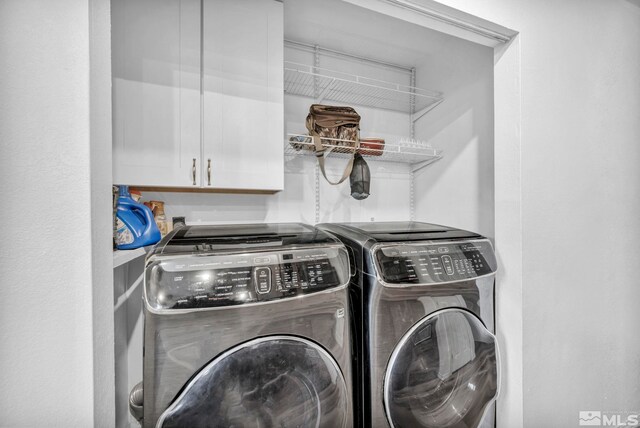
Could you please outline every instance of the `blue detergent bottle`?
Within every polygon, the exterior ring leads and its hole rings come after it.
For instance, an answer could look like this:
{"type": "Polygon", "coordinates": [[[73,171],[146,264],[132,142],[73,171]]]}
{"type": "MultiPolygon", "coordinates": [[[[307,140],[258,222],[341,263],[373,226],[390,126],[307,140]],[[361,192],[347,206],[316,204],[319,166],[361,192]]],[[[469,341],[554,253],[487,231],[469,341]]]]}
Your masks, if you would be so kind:
{"type": "Polygon", "coordinates": [[[119,196],[117,204],[116,219],[117,223],[116,238],[116,248],[122,250],[133,249],[154,244],[160,241],[161,234],[156,224],[151,210],[146,206],[133,200],[128,190],[128,186],[120,186],[119,187],[119,196]]]}

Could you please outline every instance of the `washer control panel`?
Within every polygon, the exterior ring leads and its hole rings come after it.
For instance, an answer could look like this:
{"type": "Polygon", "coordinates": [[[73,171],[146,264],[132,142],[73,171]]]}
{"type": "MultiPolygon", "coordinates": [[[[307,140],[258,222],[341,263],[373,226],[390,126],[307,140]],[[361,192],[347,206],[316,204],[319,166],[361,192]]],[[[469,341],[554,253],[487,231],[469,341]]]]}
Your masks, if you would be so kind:
{"type": "Polygon", "coordinates": [[[349,263],[347,253],[344,247],[319,247],[292,251],[280,251],[268,253],[201,256],[192,256],[152,261],[147,268],[145,282],[146,302],[153,310],[189,309],[248,304],[293,297],[320,291],[347,284],[349,277],[349,263]]]}
{"type": "Polygon", "coordinates": [[[439,243],[419,244],[395,244],[382,247],[375,252],[375,260],[379,272],[385,282],[391,284],[415,283],[425,284],[457,281],[471,279],[490,274],[495,272],[497,267],[494,253],[489,240],[477,240],[473,241],[451,241],[439,243]]]}

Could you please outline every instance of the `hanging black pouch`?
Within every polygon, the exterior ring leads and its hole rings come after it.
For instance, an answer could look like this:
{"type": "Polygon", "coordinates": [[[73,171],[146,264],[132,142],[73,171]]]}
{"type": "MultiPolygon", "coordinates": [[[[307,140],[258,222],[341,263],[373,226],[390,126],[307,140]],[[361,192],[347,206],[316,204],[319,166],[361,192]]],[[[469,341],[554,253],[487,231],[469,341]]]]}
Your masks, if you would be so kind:
{"type": "Polygon", "coordinates": [[[359,200],[365,199],[369,196],[370,186],[370,170],[364,158],[357,152],[354,157],[353,167],[350,176],[350,181],[351,195],[354,199],[359,200]]]}

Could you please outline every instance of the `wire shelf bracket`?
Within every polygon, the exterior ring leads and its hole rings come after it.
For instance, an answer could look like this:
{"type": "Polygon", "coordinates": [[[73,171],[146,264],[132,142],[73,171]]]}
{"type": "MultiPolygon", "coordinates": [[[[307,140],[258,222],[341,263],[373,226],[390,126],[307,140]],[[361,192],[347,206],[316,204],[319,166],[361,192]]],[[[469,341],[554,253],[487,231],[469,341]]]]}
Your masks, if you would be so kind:
{"type": "Polygon", "coordinates": [[[416,112],[411,114],[411,118],[412,124],[416,122],[434,108],[444,101],[444,99],[440,99],[432,104],[427,106],[416,112]]]}
{"type": "Polygon", "coordinates": [[[431,159],[425,160],[420,162],[414,163],[410,165],[411,169],[411,172],[414,173],[436,162],[441,159],[442,159],[442,156],[438,156],[431,159]]]}

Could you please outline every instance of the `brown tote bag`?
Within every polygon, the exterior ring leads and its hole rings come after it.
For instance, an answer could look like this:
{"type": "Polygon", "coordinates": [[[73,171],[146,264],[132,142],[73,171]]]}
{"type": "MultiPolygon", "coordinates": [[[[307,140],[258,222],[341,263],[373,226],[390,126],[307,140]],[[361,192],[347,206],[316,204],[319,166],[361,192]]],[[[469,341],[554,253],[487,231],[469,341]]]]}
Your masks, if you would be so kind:
{"type": "Polygon", "coordinates": [[[313,141],[315,154],[322,173],[326,180],[333,185],[340,184],[349,177],[353,167],[354,156],[359,146],[359,128],[360,116],[353,108],[348,107],[313,104],[306,119],[306,126],[313,141]],[[327,176],[325,170],[325,155],[333,151],[339,153],[350,153],[351,157],[339,181],[333,183],[327,176]],[[345,148],[333,147],[327,148],[326,145],[335,146],[342,146],[345,148]],[[331,139],[341,140],[336,141],[331,139]]]}

